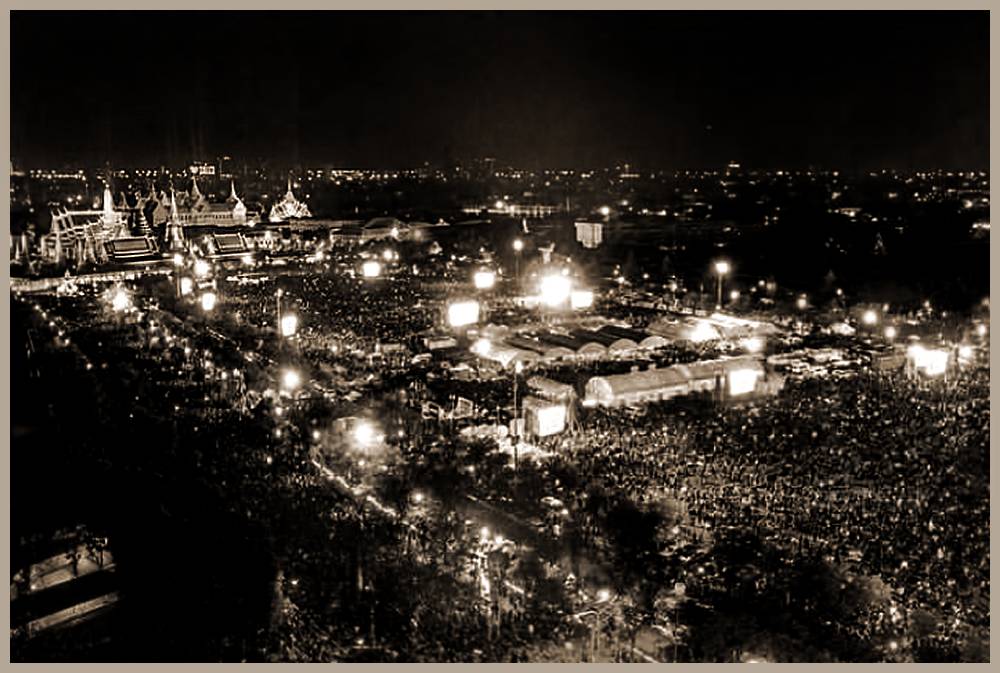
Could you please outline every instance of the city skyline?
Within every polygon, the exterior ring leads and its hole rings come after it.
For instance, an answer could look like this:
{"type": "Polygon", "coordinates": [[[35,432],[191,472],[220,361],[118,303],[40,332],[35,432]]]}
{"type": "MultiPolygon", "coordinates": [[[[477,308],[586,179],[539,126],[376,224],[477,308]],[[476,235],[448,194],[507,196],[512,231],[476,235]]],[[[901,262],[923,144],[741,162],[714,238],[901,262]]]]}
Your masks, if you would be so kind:
{"type": "Polygon", "coordinates": [[[481,12],[333,13],[228,12],[60,13],[15,12],[12,16],[12,155],[30,168],[89,160],[129,165],[171,165],[223,155],[269,158],[277,163],[360,167],[441,165],[492,155],[500,163],[535,168],[624,164],[665,170],[722,166],[731,159],[759,169],[816,167],[858,171],[883,168],[983,170],[988,164],[988,24],[977,13],[866,12],[862,21],[849,13],[609,13],[481,12]],[[137,50],[126,59],[106,61],[83,76],[65,65],[100,31],[167,46],[137,50]],[[43,34],[48,48],[23,62],[17,55],[43,34]],[[218,37],[230,34],[248,41],[246,50],[218,37]],[[269,45],[265,33],[300,36],[269,45]]]}

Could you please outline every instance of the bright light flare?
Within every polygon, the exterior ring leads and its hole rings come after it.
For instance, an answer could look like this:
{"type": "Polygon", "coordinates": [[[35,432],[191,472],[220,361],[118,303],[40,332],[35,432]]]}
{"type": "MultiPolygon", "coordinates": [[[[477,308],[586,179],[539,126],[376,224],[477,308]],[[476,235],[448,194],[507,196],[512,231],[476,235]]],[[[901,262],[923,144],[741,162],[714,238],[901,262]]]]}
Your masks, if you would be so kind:
{"type": "Polygon", "coordinates": [[[796,301],[796,305],[799,310],[805,310],[808,306],[808,299],[804,295],[799,297],[798,297],[796,301]]]}
{"type": "Polygon", "coordinates": [[[206,292],[201,297],[200,301],[203,310],[207,312],[212,311],[215,307],[217,303],[217,295],[213,292],[206,292]]]}
{"type": "Polygon", "coordinates": [[[728,262],[724,260],[722,260],[715,262],[714,267],[717,274],[722,275],[728,274],[730,270],[730,266],[728,262]]]}
{"type": "Polygon", "coordinates": [[[371,424],[365,421],[358,421],[353,430],[353,436],[356,443],[363,448],[368,447],[375,443],[377,436],[375,429],[371,424]]]}
{"type": "Polygon", "coordinates": [[[282,337],[291,337],[296,334],[298,325],[298,319],[296,315],[292,314],[288,314],[283,316],[280,321],[280,328],[282,337]]]}
{"type": "Polygon", "coordinates": [[[544,304],[550,307],[557,307],[563,304],[569,299],[571,292],[571,281],[567,276],[559,275],[550,275],[542,278],[540,286],[541,299],[544,304]]]}
{"type": "Polygon", "coordinates": [[[207,261],[202,259],[198,259],[194,265],[194,271],[197,277],[203,278],[208,276],[211,270],[211,266],[207,261]]]}
{"type": "Polygon", "coordinates": [[[524,247],[524,243],[519,237],[513,241],[512,246],[515,252],[521,252],[524,247]]]}
{"type": "Polygon", "coordinates": [[[764,340],[760,337],[750,337],[743,340],[742,343],[743,348],[750,353],[758,353],[762,351],[764,347],[764,340]]]}
{"type": "Polygon", "coordinates": [[[112,308],[115,312],[125,312],[131,305],[131,300],[127,292],[122,289],[118,289],[113,295],[111,304],[112,308]]]}
{"type": "Polygon", "coordinates": [[[492,344],[490,340],[486,338],[481,338],[475,342],[471,350],[478,355],[485,357],[492,351],[492,344]]]}
{"type": "Polygon", "coordinates": [[[949,354],[947,350],[928,349],[919,344],[915,344],[908,349],[907,353],[915,368],[928,376],[938,376],[944,374],[947,370],[949,359],[949,354]]]}
{"type": "Polygon", "coordinates": [[[297,371],[290,369],[283,371],[281,382],[282,388],[286,391],[293,391],[299,388],[301,384],[301,376],[297,371]]]}
{"type": "Polygon", "coordinates": [[[886,339],[891,340],[895,339],[897,335],[897,331],[895,327],[890,325],[885,328],[884,333],[886,339]]]}
{"type": "Polygon", "coordinates": [[[599,211],[602,216],[607,217],[610,215],[611,211],[610,207],[606,205],[599,207],[599,211]]]}
{"type": "Polygon", "coordinates": [[[730,394],[736,396],[747,394],[754,391],[760,372],[754,369],[741,369],[729,372],[730,394]]]}
{"type": "Polygon", "coordinates": [[[690,341],[699,343],[702,342],[714,340],[719,338],[718,332],[710,325],[707,322],[699,321],[689,334],[690,341]]]}
{"type": "Polygon", "coordinates": [[[477,289],[484,290],[493,288],[495,284],[496,274],[492,271],[479,271],[474,274],[474,284],[477,289]]]}
{"type": "Polygon", "coordinates": [[[869,309],[863,312],[862,319],[863,323],[870,326],[875,325],[878,321],[878,316],[877,312],[871,309],[869,309]]]}
{"type": "Polygon", "coordinates": [[[381,273],[381,265],[379,262],[372,260],[368,260],[362,266],[362,273],[365,278],[377,278],[381,273]]]}
{"type": "Polygon", "coordinates": [[[480,309],[479,303],[475,301],[454,302],[448,306],[448,324],[452,327],[460,327],[477,323],[479,319],[480,309]]]}

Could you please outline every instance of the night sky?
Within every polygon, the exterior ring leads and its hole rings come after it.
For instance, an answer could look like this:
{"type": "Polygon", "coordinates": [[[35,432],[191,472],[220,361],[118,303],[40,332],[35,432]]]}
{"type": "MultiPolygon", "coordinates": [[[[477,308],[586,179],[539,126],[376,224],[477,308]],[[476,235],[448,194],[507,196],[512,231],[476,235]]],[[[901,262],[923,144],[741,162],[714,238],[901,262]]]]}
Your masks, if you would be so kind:
{"type": "Polygon", "coordinates": [[[346,167],[409,167],[488,155],[502,162],[531,168],[605,166],[621,162],[667,169],[715,167],[734,159],[755,168],[988,168],[988,12],[658,12],[423,12],[419,13],[293,12],[12,12],[12,154],[27,168],[75,162],[129,166],[179,165],[224,154],[242,158],[346,167]]]}

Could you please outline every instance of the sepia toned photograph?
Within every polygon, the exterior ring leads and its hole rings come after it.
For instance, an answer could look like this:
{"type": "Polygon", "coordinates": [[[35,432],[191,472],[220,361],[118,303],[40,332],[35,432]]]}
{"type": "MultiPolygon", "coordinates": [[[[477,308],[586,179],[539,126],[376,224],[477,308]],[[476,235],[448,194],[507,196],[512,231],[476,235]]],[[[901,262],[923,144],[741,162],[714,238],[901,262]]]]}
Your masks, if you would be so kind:
{"type": "Polygon", "coordinates": [[[988,663],[990,658],[990,390],[989,11],[41,11],[10,11],[10,657],[12,662],[251,663],[988,663]]]}

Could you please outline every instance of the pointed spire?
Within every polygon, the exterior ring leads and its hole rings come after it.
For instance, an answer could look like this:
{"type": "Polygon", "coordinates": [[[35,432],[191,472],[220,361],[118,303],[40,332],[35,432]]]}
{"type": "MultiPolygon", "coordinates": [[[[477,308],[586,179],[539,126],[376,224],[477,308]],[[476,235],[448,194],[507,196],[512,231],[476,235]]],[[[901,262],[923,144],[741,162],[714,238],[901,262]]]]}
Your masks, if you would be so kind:
{"type": "Polygon", "coordinates": [[[196,176],[192,174],[192,187],[191,196],[193,200],[197,200],[201,195],[200,191],[198,188],[196,176]]]}
{"type": "Polygon", "coordinates": [[[293,198],[292,183],[292,179],[291,174],[289,174],[287,180],[287,195],[292,196],[293,198]]]}
{"type": "Polygon", "coordinates": [[[177,207],[176,198],[173,189],[171,189],[170,198],[170,223],[177,223],[179,220],[179,216],[177,207]]]}
{"type": "Polygon", "coordinates": [[[236,193],[235,188],[234,180],[231,179],[231,198],[235,200],[239,200],[239,198],[236,193]]]}

